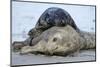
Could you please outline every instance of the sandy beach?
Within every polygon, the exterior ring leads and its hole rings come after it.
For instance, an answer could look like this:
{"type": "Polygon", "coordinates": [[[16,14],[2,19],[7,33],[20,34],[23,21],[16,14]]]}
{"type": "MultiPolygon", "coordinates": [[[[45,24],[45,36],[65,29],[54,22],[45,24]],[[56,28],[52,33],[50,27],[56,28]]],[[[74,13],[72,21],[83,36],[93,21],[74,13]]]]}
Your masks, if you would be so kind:
{"type": "Polygon", "coordinates": [[[68,57],[55,56],[51,56],[39,55],[30,54],[26,55],[21,55],[18,53],[13,53],[12,51],[12,65],[25,65],[34,64],[32,65],[36,64],[34,65],[38,64],[42,64],[55,63],[60,63],[67,62],[65,63],[72,62],[76,62],[89,61],[95,61],[96,60],[95,57],[95,50],[81,50],[79,54],[77,55],[79,56],[71,57],[68,56],[68,57]]]}

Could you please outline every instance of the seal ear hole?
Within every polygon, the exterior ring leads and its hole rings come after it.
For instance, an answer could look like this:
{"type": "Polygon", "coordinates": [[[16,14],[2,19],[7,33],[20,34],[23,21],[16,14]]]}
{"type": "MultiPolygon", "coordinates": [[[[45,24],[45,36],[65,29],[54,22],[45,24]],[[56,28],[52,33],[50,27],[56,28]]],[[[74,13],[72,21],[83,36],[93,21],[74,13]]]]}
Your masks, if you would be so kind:
{"type": "Polygon", "coordinates": [[[56,42],[57,40],[57,38],[53,38],[53,42],[56,42]]]}

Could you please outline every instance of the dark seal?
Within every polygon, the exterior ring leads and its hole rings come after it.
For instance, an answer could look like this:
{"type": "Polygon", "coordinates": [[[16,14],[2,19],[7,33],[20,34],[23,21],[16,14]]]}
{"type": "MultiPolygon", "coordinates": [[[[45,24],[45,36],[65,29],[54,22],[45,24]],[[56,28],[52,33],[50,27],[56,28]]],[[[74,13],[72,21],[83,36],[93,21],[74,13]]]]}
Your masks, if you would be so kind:
{"type": "Polygon", "coordinates": [[[78,33],[79,31],[79,29],[72,18],[68,12],[63,9],[56,7],[53,7],[46,9],[43,14],[42,14],[37,22],[36,26],[34,27],[36,28],[31,29],[28,34],[30,37],[32,39],[38,36],[44,31],[54,26],[57,26],[62,27],[68,25],[72,26],[78,33]]]}
{"type": "Polygon", "coordinates": [[[68,24],[69,25],[70,25],[75,29],[77,29],[77,27],[74,21],[68,12],[63,9],[55,7],[50,7],[52,8],[48,8],[40,17],[36,25],[36,29],[37,28],[47,29],[54,26],[64,26],[68,24]]]}

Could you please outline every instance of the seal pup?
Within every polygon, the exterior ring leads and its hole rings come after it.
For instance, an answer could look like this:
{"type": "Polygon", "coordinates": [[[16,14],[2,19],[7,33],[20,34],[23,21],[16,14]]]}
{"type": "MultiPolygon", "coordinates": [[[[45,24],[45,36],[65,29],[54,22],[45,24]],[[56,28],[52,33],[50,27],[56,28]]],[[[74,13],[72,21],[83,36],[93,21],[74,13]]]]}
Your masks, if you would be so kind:
{"type": "Polygon", "coordinates": [[[62,27],[53,26],[55,27],[50,28],[42,33],[41,35],[37,37],[32,40],[32,45],[35,45],[33,46],[26,46],[22,47],[20,54],[31,53],[39,53],[47,55],[51,55],[64,56],[71,54],[80,50],[80,37],[78,33],[75,31],[77,30],[75,30],[69,25],[62,27]]]}

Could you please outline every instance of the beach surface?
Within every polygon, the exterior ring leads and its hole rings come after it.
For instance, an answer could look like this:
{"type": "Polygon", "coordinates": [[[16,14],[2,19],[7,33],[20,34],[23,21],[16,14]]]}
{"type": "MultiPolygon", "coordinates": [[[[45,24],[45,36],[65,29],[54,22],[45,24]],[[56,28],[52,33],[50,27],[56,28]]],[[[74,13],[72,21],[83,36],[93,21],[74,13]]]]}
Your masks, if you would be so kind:
{"type": "Polygon", "coordinates": [[[81,50],[77,56],[73,57],[65,56],[67,57],[55,56],[51,56],[39,55],[29,54],[25,55],[21,55],[18,53],[16,53],[12,52],[12,59],[11,57],[12,61],[12,65],[32,65],[41,64],[45,64],[58,63],[63,63],[67,62],[65,63],[72,62],[76,62],[89,61],[95,61],[96,60],[95,57],[95,50],[81,50]]]}

